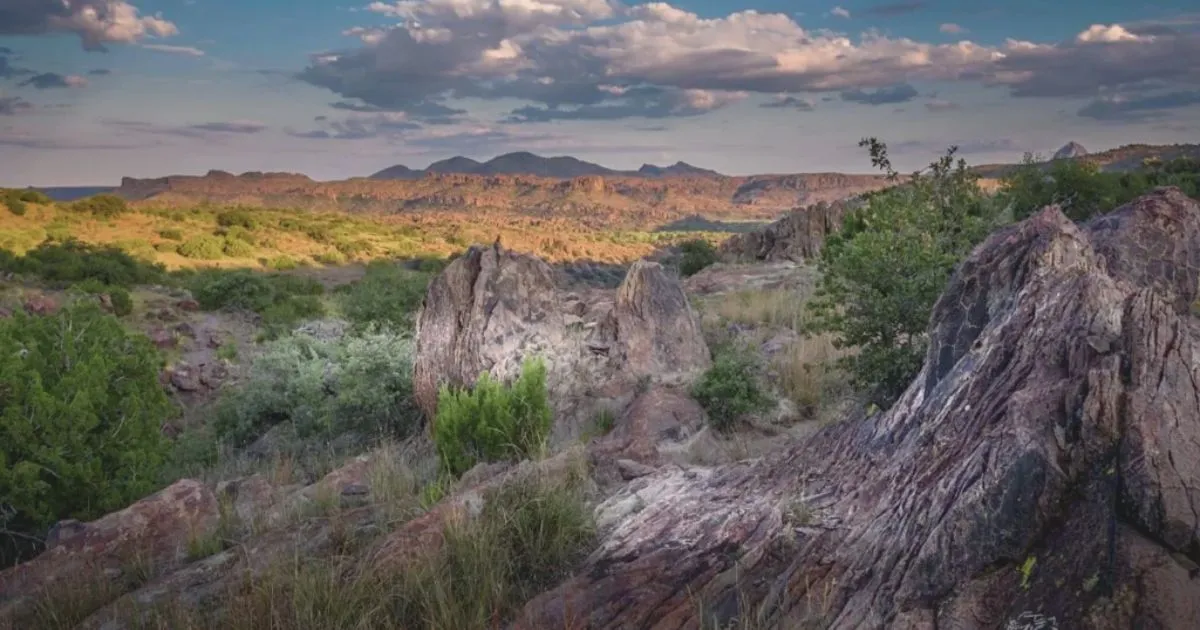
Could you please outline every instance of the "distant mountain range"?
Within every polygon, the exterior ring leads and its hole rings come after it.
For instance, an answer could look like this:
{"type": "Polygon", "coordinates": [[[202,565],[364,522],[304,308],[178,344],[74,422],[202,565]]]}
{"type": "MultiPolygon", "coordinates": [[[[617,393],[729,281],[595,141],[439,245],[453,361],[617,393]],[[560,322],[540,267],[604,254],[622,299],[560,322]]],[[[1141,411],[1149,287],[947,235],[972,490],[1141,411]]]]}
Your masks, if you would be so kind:
{"type": "Polygon", "coordinates": [[[371,179],[403,180],[420,178],[429,173],[447,174],[451,173],[479,175],[529,175],[541,177],[567,179],[586,176],[667,177],[725,177],[719,172],[694,166],[681,161],[667,167],[645,164],[635,171],[616,170],[568,156],[544,157],[528,152],[514,152],[495,157],[485,162],[480,162],[470,158],[458,156],[435,162],[424,169],[413,169],[403,165],[392,166],[370,175],[371,179]]]}

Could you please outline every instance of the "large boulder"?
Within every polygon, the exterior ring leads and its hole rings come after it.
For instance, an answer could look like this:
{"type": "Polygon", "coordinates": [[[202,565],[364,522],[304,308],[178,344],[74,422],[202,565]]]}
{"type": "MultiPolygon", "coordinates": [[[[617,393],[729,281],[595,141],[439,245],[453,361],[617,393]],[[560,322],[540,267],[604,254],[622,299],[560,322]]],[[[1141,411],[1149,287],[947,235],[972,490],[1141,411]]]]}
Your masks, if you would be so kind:
{"type": "Polygon", "coordinates": [[[1053,207],[994,234],[961,264],[932,314],[930,347],[922,371],[890,411],[826,428],[808,441],[759,460],[708,469],[665,468],[638,478],[599,507],[603,542],[574,577],[527,604],[518,628],[698,628],[702,612],[723,626],[736,617],[783,628],[1003,629],[1029,627],[1065,629],[1194,628],[1200,611],[1200,319],[1188,311],[1200,282],[1200,206],[1177,190],[1163,188],[1081,227],[1053,207]]]}
{"type": "Polygon", "coordinates": [[[819,253],[829,235],[840,230],[845,215],[854,203],[849,201],[836,201],[832,203],[821,202],[807,207],[791,210],[782,218],[759,230],[733,235],[720,245],[719,250],[725,257],[741,262],[773,262],[786,261],[801,262],[815,258],[819,253]]]}
{"type": "Polygon", "coordinates": [[[449,265],[430,285],[417,321],[414,387],[417,403],[430,418],[435,415],[439,388],[443,385],[458,387],[471,386],[483,371],[505,381],[516,377],[525,358],[540,357],[548,366],[547,384],[556,419],[552,441],[560,443],[578,438],[602,408],[619,414],[647,384],[686,385],[710,366],[711,360],[696,317],[677,277],[655,262],[639,261],[632,266],[615,295],[582,297],[563,290],[550,266],[538,258],[492,247],[475,247],[449,265]]]}
{"type": "Polygon", "coordinates": [[[51,529],[46,551],[31,560],[0,572],[0,628],[26,614],[30,606],[59,588],[82,592],[99,588],[106,582],[117,579],[132,566],[152,567],[156,571],[169,571],[185,562],[189,542],[215,531],[220,517],[218,502],[212,491],[199,481],[184,479],[126,508],[91,522],[63,521],[51,529]]]}

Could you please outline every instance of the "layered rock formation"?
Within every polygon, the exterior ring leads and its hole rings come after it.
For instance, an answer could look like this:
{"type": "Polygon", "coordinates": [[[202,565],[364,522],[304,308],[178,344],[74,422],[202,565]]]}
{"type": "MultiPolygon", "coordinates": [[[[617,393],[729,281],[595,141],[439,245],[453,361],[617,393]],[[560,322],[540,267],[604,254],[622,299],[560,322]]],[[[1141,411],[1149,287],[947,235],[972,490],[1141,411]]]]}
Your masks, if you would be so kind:
{"type": "Polygon", "coordinates": [[[816,257],[828,236],[840,230],[843,219],[851,204],[842,200],[831,203],[819,203],[807,207],[794,209],[785,216],[761,230],[733,235],[721,244],[720,250],[723,255],[734,260],[744,262],[763,261],[768,262],[789,261],[800,262],[816,257]]]}
{"type": "Polygon", "coordinates": [[[475,248],[456,260],[431,283],[417,321],[414,391],[419,406],[431,419],[435,414],[440,386],[469,387],[484,370],[499,379],[515,379],[525,358],[541,357],[548,366],[548,386],[556,416],[554,442],[575,439],[601,408],[618,414],[647,384],[685,385],[710,366],[711,359],[697,321],[677,277],[655,262],[640,261],[632,266],[613,299],[597,299],[566,292],[559,285],[552,269],[541,259],[495,248],[475,248]]]}
{"type": "Polygon", "coordinates": [[[1036,619],[1039,627],[1068,629],[1191,628],[1200,617],[1200,418],[1200,322],[1186,307],[1196,299],[1200,272],[1200,206],[1173,188],[1153,193],[1081,228],[1054,207],[992,236],[961,265],[932,315],[930,349],[923,370],[894,408],[865,421],[829,427],[804,444],[763,460],[710,469],[664,469],[631,483],[599,507],[600,521],[610,524],[602,545],[572,579],[527,604],[521,628],[697,628],[701,611],[722,623],[750,616],[773,627],[932,629],[1022,628],[1036,619]]]}

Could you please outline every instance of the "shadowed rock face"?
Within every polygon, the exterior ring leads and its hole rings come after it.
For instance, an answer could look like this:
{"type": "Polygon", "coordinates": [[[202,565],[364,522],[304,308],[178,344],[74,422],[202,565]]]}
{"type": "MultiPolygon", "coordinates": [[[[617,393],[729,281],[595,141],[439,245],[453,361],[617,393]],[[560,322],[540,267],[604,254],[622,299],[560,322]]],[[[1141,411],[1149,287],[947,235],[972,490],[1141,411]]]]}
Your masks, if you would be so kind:
{"type": "Polygon", "coordinates": [[[801,262],[815,258],[819,253],[829,235],[841,229],[843,219],[850,206],[844,200],[831,203],[822,202],[807,207],[794,209],[782,218],[760,230],[733,235],[720,245],[721,253],[736,261],[749,262],[756,261],[773,262],[788,261],[801,262]]]}
{"type": "Polygon", "coordinates": [[[417,403],[430,418],[435,415],[439,386],[471,386],[482,371],[505,381],[518,376],[524,359],[539,356],[548,364],[547,383],[556,418],[553,440],[558,443],[575,438],[602,406],[619,414],[646,381],[676,385],[687,384],[711,365],[708,348],[678,278],[655,262],[640,261],[631,267],[613,299],[587,299],[565,292],[557,283],[552,269],[538,258],[493,248],[472,248],[432,281],[417,322],[414,386],[417,403]]]}
{"type": "Polygon", "coordinates": [[[1047,628],[1193,628],[1200,615],[1200,579],[1194,579],[1200,548],[1200,321],[1188,311],[1200,281],[1200,207],[1177,190],[1163,188],[1085,226],[1075,226],[1055,207],[992,235],[961,265],[933,312],[929,353],[921,373],[893,409],[864,421],[828,427],[804,444],[761,461],[709,469],[666,469],[637,479],[597,509],[606,529],[603,543],[574,578],[528,603],[519,628],[697,628],[699,609],[721,621],[758,613],[778,627],[956,629],[1020,627],[1035,618],[1047,628]]]}

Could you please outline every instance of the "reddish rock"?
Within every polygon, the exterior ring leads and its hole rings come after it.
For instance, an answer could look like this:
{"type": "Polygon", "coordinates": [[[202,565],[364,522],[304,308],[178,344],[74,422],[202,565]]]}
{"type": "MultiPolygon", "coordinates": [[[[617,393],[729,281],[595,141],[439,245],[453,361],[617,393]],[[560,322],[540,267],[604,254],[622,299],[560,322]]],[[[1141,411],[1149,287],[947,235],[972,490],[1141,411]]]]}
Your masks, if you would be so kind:
{"type": "Polygon", "coordinates": [[[57,586],[84,585],[91,581],[100,580],[136,560],[159,571],[168,571],[181,565],[186,558],[188,539],[214,531],[219,521],[218,502],[209,488],[199,481],[184,479],[126,508],[90,522],[65,521],[52,528],[47,550],[32,560],[0,572],[0,627],[32,627],[20,623],[21,619],[46,591],[57,586]]]}
{"type": "Polygon", "coordinates": [[[148,335],[156,347],[160,349],[167,349],[177,347],[177,337],[170,331],[163,329],[155,329],[148,335]]]}
{"type": "Polygon", "coordinates": [[[99,295],[100,303],[100,308],[104,309],[104,312],[109,313],[113,312],[112,296],[106,293],[102,293],[99,295]]]}
{"type": "Polygon", "coordinates": [[[12,316],[12,312],[11,309],[0,307],[0,318],[8,318],[12,316]]]}
{"type": "Polygon", "coordinates": [[[176,306],[181,310],[188,312],[195,312],[200,310],[200,306],[197,301],[190,299],[184,299],[177,302],[176,306]]]}
{"type": "Polygon", "coordinates": [[[24,302],[24,310],[28,313],[34,315],[50,315],[55,313],[59,310],[59,305],[56,300],[49,296],[42,294],[39,294],[28,297],[24,302]]]}
{"type": "Polygon", "coordinates": [[[169,381],[176,389],[186,392],[193,392],[201,389],[200,375],[198,369],[186,364],[182,363],[168,368],[169,381]]]}

